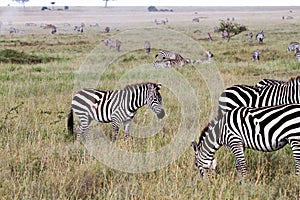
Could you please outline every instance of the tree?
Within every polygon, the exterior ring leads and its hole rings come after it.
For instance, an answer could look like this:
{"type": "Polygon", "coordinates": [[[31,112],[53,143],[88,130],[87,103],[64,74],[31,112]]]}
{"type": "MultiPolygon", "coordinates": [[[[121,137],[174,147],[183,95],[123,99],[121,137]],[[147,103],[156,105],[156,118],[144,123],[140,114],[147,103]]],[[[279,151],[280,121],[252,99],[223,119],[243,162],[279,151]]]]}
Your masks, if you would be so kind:
{"type": "Polygon", "coordinates": [[[226,21],[222,20],[221,19],[220,24],[218,28],[218,31],[224,33],[225,37],[229,38],[228,39],[228,43],[230,41],[231,37],[235,36],[241,33],[242,32],[247,30],[247,27],[243,25],[236,23],[230,22],[232,21],[226,21]]]}
{"type": "Polygon", "coordinates": [[[55,2],[51,2],[52,6],[52,10],[54,10],[54,6],[55,2]]]}
{"type": "Polygon", "coordinates": [[[108,1],[115,1],[113,0],[102,0],[105,1],[105,8],[107,8],[107,5],[108,1]]]}
{"type": "Polygon", "coordinates": [[[28,0],[13,0],[11,1],[15,1],[20,4],[23,4],[23,7],[25,7],[25,3],[30,1],[28,0]]]}

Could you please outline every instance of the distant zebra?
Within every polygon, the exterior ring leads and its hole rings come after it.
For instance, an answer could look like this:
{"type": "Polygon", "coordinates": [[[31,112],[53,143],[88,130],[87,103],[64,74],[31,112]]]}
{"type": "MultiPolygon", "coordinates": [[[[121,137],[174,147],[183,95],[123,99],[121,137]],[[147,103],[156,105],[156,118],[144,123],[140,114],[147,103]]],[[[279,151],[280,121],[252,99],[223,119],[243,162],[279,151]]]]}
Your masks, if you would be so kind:
{"type": "Polygon", "coordinates": [[[207,58],[200,58],[193,61],[193,63],[211,63],[213,56],[214,56],[212,52],[208,51],[205,53],[207,54],[207,58]]]}
{"type": "Polygon", "coordinates": [[[159,119],[163,118],[165,114],[162,104],[162,98],[160,92],[161,84],[147,82],[139,84],[131,85],[126,86],[123,90],[107,90],[85,89],[78,91],[73,98],[70,112],[68,116],[68,131],[73,134],[73,112],[77,114],[80,121],[79,128],[79,132],[77,132],[77,138],[87,135],[86,131],[92,120],[99,122],[103,122],[107,123],[112,122],[113,132],[114,130],[113,141],[115,141],[119,130],[120,123],[124,123],[125,139],[128,139],[130,124],[139,108],[147,104],[152,111],[156,114],[159,119]]]}
{"type": "Polygon", "coordinates": [[[295,53],[294,55],[297,61],[300,61],[300,55],[299,48],[296,48],[295,53]]]}
{"type": "Polygon", "coordinates": [[[252,39],[253,37],[253,33],[251,32],[247,35],[249,39],[252,39]]]}
{"type": "Polygon", "coordinates": [[[109,41],[108,45],[110,49],[112,48],[116,50],[118,52],[120,52],[121,42],[121,40],[120,42],[117,38],[116,40],[109,40],[109,41]]]}
{"type": "Polygon", "coordinates": [[[181,66],[181,67],[191,63],[191,60],[187,58],[182,58],[184,59],[167,59],[154,61],[153,66],[154,68],[165,67],[163,68],[168,68],[174,66],[181,66]]]}
{"type": "Polygon", "coordinates": [[[151,50],[151,45],[150,41],[146,41],[145,40],[144,45],[145,52],[148,56],[151,50]]]}
{"type": "Polygon", "coordinates": [[[105,37],[103,40],[104,44],[107,46],[108,46],[111,40],[110,38],[105,37]]]}
{"type": "Polygon", "coordinates": [[[85,26],[81,25],[79,26],[74,26],[74,31],[76,31],[82,33],[83,33],[83,27],[85,26]]]}
{"type": "Polygon", "coordinates": [[[193,140],[192,145],[194,149],[195,157],[195,164],[199,171],[201,176],[206,176],[208,171],[210,170],[214,171],[216,167],[216,162],[214,155],[218,149],[222,146],[229,148],[234,153],[236,160],[236,168],[242,176],[247,176],[247,167],[245,157],[245,148],[248,148],[265,152],[271,152],[282,148],[288,143],[291,147],[295,161],[296,175],[299,175],[300,157],[300,104],[289,104],[287,105],[283,105],[259,108],[239,107],[227,112],[217,121],[212,121],[202,132],[197,144],[193,140]]]}
{"type": "Polygon", "coordinates": [[[177,53],[170,51],[164,50],[160,50],[158,54],[155,55],[155,58],[159,57],[163,60],[164,59],[169,59],[180,60],[185,59],[178,53],[177,53]]]}
{"type": "Polygon", "coordinates": [[[297,53],[295,52],[297,47],[299,49],[300,48],[300,44],[297,42],[291,42],[288,46],[287,50],[288,52],[292,52],[297,53]]]}
{"type": "Polygon", "coordinates": [[[260,54],[261,54],[260,50],[255,50],[253,53],[252,57],[251,58],[251,59],[254,63],[254,61],[259,61],[260,59],[260,54]]]}
{"type": "Polygon", "coordinates": [[[256,35],[256,39],[260,42],[258,43],[263,43],[264,36],[264,32],[262,31],[256,35]]]}
{"type": "Polygon", "coordinates": [[[276,84],[267,85],[263,87],[252,86],[246,85],[235,85],[228,88],[224,90],[220,96],[219,101],[218,116],[222,115],[226,112],[235,108],[244,106],[247,107],[257,107],[272,106],[286,104],[295,104],[300,103],[300,77],[296,77],[298,78],[293,78],[288,81],[281,84],[278,80],[276,84]]]}
{"type": "Polygon", "coordinates": [[[160,20],[155,19],[154,21],[156,24],[157,25],[162,25],[160,24],[165,25],[168,23],[168,18],[160,20]]]}

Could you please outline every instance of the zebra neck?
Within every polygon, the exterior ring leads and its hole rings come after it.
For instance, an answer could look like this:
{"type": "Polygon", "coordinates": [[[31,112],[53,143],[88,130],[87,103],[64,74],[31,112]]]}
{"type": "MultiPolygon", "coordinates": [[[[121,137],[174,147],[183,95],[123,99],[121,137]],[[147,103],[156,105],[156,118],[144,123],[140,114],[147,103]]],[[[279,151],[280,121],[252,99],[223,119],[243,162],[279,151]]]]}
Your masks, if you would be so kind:
{"type": "Polygon", "coordinates": [[[136,112],[140,107],[144,106],[147,102],[146,96],[147,92],[143,87],[136,86],[132,86],[132,87],[126,89],[125,91],[124,98],[126,106],[129,110],[131,112],[136,112]]]}

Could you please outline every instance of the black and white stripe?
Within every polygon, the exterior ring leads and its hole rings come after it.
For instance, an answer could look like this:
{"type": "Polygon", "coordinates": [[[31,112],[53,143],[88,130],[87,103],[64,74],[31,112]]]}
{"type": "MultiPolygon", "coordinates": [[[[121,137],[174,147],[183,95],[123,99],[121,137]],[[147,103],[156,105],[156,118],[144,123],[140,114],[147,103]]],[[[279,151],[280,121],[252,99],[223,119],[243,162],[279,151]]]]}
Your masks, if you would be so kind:
{"type": "Polygon", "coordinates": [[[268,107],[256,108],[242,107],[236,108],[224,114],[221,118],[216,121],[212,121],[202,132],[198,144],[191,142],[195,152],[195,163],[199,170],[201,175],[206,175],[206,170],[214,170],[216,166],[216,162],[214,158],[215,153],[222,145],[232,150],[236,159],[236,168],[243,176],[247,175],[247,167],[245,159],[245,148],[248,148],[260,151],[269,152],[275,151],[289,144],[291,147],[295,161],[296,175],[299,175],[300,157],[300,104],[289,104],[287,105],[283,105],[268,107]]]}
{"type": "Polygon", "coordinates": [[[258,87],[263,87],[271,85],[280,85],[286,83],[285,81],[270,79],[263,79],[257,83],[256,84],[255,86],[258,87]]]}
{"type": "Polygon", "coordinates": [[[151,45],[150,41],[146,41],[145,40],[144,45],[145,52],[148,56],[151,50],[151,45]]]}
{"type": "Polygon", "coordinates": [[[165,68],[169,68],[175,66],[180,66],[182,67],[186,65],[191,63],[191,60],[189,59],[184,58],[182,59],[170,59],[158,60],[153,62],[153,67],[156,68],[161,68],[159,67],[165,68]]]}
{"type": "Polygon", "coordinates": [[[85,89],[81,90],[75,94],[72,101],[71,110],[68,119],[68,129],[70,133],[73,133],[73,111],[78,116],[80,121],[79,128],[78,137],[82,136],[87,136],[86,131],[92,120],[99,122],[106,122],[104,123],[112,122],[113,131],[114,131],[113,141],[115,141],[119,130],[120,123],[124,123],[125,139],[127,139],[129,135],[129,130],[130,124],[138,109],[147,104],[157,116],[160,119],[164,117],[165,113],[162,104],[162,98],[160,92],[161,84],[153,83],[144,83],[126,86],[123,90],[107,90],[85,89]]]}
{"type": "Polygon", "coordinates": [[[295,50],[295,54],[294,55],[297,61],[300,61],[300,53],[299,48],[296,48],[295,50]]]}
{"type": "Polygon", "coordinates": [[[237,107],[243,107],[241,106],[250,107],[259,107],[280,105],[285,104],[300,103],[300,86],[299,88],[300,81],[300,77],[297,77],[290,80],[281,84],[278,80],[276,84],[266,85],[265,87],[261,87],[244,85],[235,85],[224,90],[219,99],[219,111],[218,115],[221,115],[228,111],[233,109],[237,107]]]}
{"type": "Polygon", "coordinates": [[[251,58],[251,59],[254,63],[254,61],[259,61],[260,60],[260,56],[261,52],[260,50],[255,50],[253,53],[252,57],[251,58]]]}
{"type": "Polygon", "coordinates": [[[166,59],[180,60],[185,59],[178,53],[177,53],[170,51],[164,50],[160,50],[158,54],[155,55],[155,58],[160,57],[161,60],[166,59]]]}
{"type": "Polygon", "coordinates": [[[297,53],[295,52],[297,48],[299,49],[300,48],[300,44],[297,42],[291,42],[288,46],[287,51],[290,52],[294,52],[297,53]]]}
{"type": "Polygon", "coordinates": [[[259,42],[259,43],[263,43],[264,36],[264,32],[262,31],[259,33],[257,33],[256,38],[259,42]]]}

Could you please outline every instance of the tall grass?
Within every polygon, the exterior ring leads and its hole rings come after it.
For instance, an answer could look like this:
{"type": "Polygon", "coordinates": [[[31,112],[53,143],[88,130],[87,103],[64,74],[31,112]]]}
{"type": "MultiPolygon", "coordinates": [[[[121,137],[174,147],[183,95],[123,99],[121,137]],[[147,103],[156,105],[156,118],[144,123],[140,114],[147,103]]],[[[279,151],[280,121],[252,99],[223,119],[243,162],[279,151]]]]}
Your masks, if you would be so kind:
{"type": "MultiPolygon", "coordinates": [[[[269,20],[264,19],[270,12],[254,17],[263,21],[248,21],[248,12],[234,12],[235,18],[250,28],[252,32],[259,31],[263,27],[266,34],[265,44],[260,45],[254,40],[248,40],[243,33],[232,38],[231,42],[223,41],[217,33],[211,33],[215,41],[207,42],[200,39],[228,12],[204,13],[203,24],[181,23],[175,21],[176,13],[171,14],[170,20],[174,19],[174,23],[158,28],[151,24],[148,28],[155,30],[157,40],[153,42],[151,54],[147,57],[142,49],[145,38],[149,36],[140,22],[136,23],[136,29],[131,32],[113,30],[110,37],[121,38],[122,46],[119,54],[107,48],[101,41],[105,34],[89,30],[87,34],[65,33],[49,37],[48,32],[32,35],[11,36],[3,35],[0,42],[1,48],[43,57],[60,58],[49,62],[24,64],[8,62],[0,62],[0,100],[1,104],[0,121],[0,199],[88,199],[92,198],[107,199],[299,199],[300,178],[294,176],[295,172],[294,162],[291,150],[288,146],[276,152],[265,153],[247,150],[246,155],[251,180],[240,181],[236,173],[233,154],[223,147],[215,154],[218,161],[217,176],[202,180],[195,166],[192,148],[187,144],[186,150],[167,166],[143,173],[129,173],[110,168],[96,158],[92,157],[84,145],[74,141],[72,136],[68,135],[65,126],[65,119],[69,111],[72,97],[75,91],[74,81],[78,75],[78,70],[87,66],[100,67],[103,61],[103,53],[116,58],[110,62],[101,76],[101,82],[94,83],[96,88],[107,89],[123,88],[125,84],[151,80],[156,81],[169,79],[174,80],[164,85],[161,92],[167,116],[163,121],[157,121],[150,110],[145,108],[139,110],[134,120],[136,135],[155,123],[163,123],[163,128],[151,137],[143,138],[132,137],[127,143],[123,141],[124,132],[120,130],[115,147],[128,152],[153,152],[165,147],[179,134],[183,136],[192,134],[196,140],[202,129],[211,118],[211,111],[214,107],[208,86],[205,79],[210,77],[201,76],[201,70],[213,69],[212,74],[219,74],[224,88],[233,84],[254,84],[263,78],[270,78],[286,80],[299,75],[299,65],[291,54],[286,53],[287,44],[291,41],[299,38],[298,28],[300,24],[296,21],[283,23],[275,18],[281,15],[276,11],[269,20]],[[207,66],[201,65],[187,66],[183,68],[152,70],[152,63],[157,50],[164,47],[180,52],[185,56],[195,59],[205,55],[205,50],[211,50],[215,55],[213,64],[207,66]],[[199,128],[194,132],[178,132],[183,120],[181,101],[172,90],[185,83],[176,82],[179,77],[190,86],[194,94],[189,94],[186,98],[195,98],[199,106],[195,111],[199,128]],[[262,49],[261,61],[251,62],[250,57],[255,49],[262,49]],[[166,39],[165,31],[184,36],[178,38],[177,42],[171,43],[166,39]],[[165,79],[159,77],[159,73],[166,75],[165,79]],[[197,31],[200,25],[201,31],[197,31]]],[[[110,124],[99,124],[109,140],[112,130],[110,124]]],[[[187,122],[187,126],[191,126],[192,120],[187,122]]],[[[97,122],[91,126],[100,126],[97,122]]],[[[186,16],[191,16],[189,12],[186,16]]]]}

